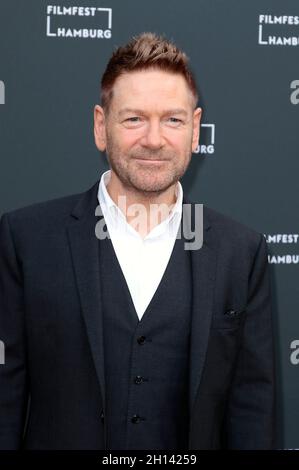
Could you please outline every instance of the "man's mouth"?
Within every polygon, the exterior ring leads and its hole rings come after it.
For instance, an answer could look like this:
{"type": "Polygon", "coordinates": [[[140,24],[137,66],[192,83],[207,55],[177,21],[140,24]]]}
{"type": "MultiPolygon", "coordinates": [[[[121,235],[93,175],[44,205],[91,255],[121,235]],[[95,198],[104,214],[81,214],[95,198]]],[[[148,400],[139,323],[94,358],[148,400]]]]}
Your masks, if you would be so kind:
{"type": "Polygon", "coordinates": [[[156,164],[161,164],[167,161],[166,159],[156,159],[140,157],[136,157],[134,158],[140,162],[156,164]]]}

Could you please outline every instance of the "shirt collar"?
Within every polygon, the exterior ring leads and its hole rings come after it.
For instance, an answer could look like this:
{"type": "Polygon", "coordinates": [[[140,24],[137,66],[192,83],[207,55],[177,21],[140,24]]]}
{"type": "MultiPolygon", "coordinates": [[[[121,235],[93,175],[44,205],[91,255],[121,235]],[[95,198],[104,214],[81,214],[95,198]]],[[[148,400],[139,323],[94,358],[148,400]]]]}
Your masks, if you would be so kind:
{"type": "MultiPolygon", "coordinates": [[[[118,222],[121,222],[125,228],[135,235],[140,236],[132,226],[128,223],[124,214],[122,211],[112,199],[106,187],[111,177],[111,170],[107,170],[102,175],[99,183],[98,192],[98,200],[104,215],[105,219],[109,219],[109,221],[115,228],[118,216],[119,218],[118,222]]],[[[178,229],[182,213],[183,191],[182,184],[178,181],[175,188],[176,201],[171,211],[166,219],[165,219],[151,230],[143,240],[152,238],[162,234],[168,228],[178,229]]]]}

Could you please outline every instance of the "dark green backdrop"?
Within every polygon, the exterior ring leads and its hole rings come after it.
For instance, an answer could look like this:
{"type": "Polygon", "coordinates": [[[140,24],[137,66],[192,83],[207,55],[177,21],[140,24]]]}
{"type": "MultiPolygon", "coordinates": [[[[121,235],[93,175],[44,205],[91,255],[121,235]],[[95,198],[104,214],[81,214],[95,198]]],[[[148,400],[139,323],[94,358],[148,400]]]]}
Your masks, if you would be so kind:
{"type": "Polygon", "coordinates": [[[199,84],[200,104],[204,111],[199,153],[194,153],[190,167],[182,182],[187,195],[193,200],[204,203],[252,227],[267,236],[272,277],[278,375],[278,448],[299,448],[299,342],[298,231],[299,110],[299,0],[188,0],[183,2],[179,0],[90,0],[86,1],[0,0],[0,213],[36,202],[83,191],[93,184],[107,167],[105,156],[97,152],[93,139],[93,105],[99,101],[99,80],[114,47],[127,41],[132,35],[145,31],[163,33],[184,49],[189,56],[199,84]],[[84,15],[56,15],[53,6],[79,6],[103,9],[83,11],[84,15]]]}

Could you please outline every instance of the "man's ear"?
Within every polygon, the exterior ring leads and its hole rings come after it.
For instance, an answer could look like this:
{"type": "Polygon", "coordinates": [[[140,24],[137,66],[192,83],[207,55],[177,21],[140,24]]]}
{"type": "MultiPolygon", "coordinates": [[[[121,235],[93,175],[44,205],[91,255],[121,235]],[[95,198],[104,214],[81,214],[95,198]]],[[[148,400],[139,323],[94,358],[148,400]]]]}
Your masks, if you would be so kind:
{"type": "Polygon", "coordinates": [[[95,105],[94,110],[94,133],[95,143],[97,147],[100,151],[105,151],[106,147],[106,127],[105,116],[103,108],[99,105],[95,105]]]}
{"type": "Polygon", "coordinates": [[[202,113],[202,108],[198,107],[199,108],[196,108],[193,114],[193,126],[192,145],[192,151],[193,153],[196,149],[199,143],[200,130],[200,126],[202,113]]]}

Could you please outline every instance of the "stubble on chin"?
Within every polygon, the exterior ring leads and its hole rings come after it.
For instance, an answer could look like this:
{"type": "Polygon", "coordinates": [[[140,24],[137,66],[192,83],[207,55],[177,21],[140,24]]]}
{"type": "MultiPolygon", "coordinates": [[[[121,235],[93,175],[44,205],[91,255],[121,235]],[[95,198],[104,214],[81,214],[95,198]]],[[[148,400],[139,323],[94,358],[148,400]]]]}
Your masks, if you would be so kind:
{"type": "Polygon", "coordinates": [[[179,164],[179,157],[171,150],[157,150],[153,151],[149,149],[135,149],[125,154],[122,154],[117,144],[108,137],[107,142],[107,158],[111,168],[121,182],[126,191],[141,194],[146,198],[161,194],[173,185],[179,181],[186,171],[190,163],[191,155],[191,150],[186,159],[185,158],[183,166],[179,164]],[[165,162],[152,168],[144,163],[139,163],[137,157],[143,158],[167,160],[165,162]]]}

